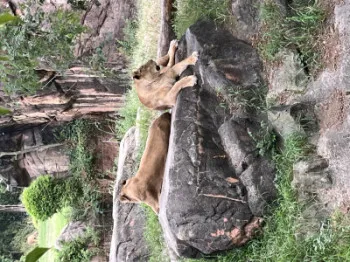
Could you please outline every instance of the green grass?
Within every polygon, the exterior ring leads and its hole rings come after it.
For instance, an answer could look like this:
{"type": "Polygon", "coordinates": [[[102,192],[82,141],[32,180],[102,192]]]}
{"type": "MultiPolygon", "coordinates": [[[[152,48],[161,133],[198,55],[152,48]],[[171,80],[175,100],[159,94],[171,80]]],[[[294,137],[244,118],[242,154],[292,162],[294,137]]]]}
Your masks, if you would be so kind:
{"type": "Polygon", "coordinates": [[[0,105],[0,116],[3,115],[11,114],[13,112],[11,110],[4,107],[1,107],[0,105]]]}
{"type": "MultiPolygon", "coordinates": [[[[129,26],[124,29],[125,36],[125,40],[120,42],[125,45],[127,42],[127,47],[124,47],[125,54],[128,56],[130,72],[136,69],[146,62],[150,59],[156,59],[157,55],[157,49],[160,30],[160,1],[137,0],[137,9],[138,11],[136,20],[128,22],[129,26]]],[[[155,114],[141,104],[134,88],[127,91],[125,105],[120,112],[121,119],[116,122],[117,137],[121,139],[130,128],[136,125],[140,128],[141,134],[141,139],[145,142],[150,122],[154,117],[155,114]],[[137,119],[138,111],[139,113],[139,118],[137,119]]]]}
{"type": "Polygon", "coordinates": [[[216,21],[214,22],[222,23],[226,21],[230,15],[229,10],[229,5],[231,1],[227,0],[176,0],[175,2],[176,12],[174,22],[174,29],[177,36],[179,38],[185,33],[186,29],[200,19],[210,19],[216,21]]]}
{"type": "MultiPolygon", "coordinates": [[[[156,59],[157,55],[157,49],[160,30],[160,1],[137,0],[137,19],[134,21],[129,21],[130,26],[128,26],[124,32],[126,37],[123,43],[128,43],[125,53],[128,55],[128,59],[130,63],[130,71],[134,70],[150,59],[156,59]]],[[[116,123],[117,136],[120,140],[130,128],[136,125],[139,127],[141,135],[141,152],[146,141],[149,124],[156,114],[142,105],[138,98],[134,87],[127,92],[126,97],[125,106],[121,109],[120,114],[121,118],[116,123]]]]}
{"type": "MultiPolygon", "coordinates": [[[[69,208],[66,208],[59,213],[57,213],[47,220],[43,221],[37,221],[38,231],[38,246],[43,247],[53,247],[55,242],[61,231],[68,223],[66,212],[70,212],[69,208]]],[[[38,261],[45,262],[56,262],[57,255],[54,250],[50,250],[38,261]]]]}
{"type": "Polygon", "coordinates": [[[170,261],[170,260],[166,253],[166,248],[161,227],[159,222],[158,217],[154,212],[149,206],[143,204],[144,211],[146,214],[146,225],[145,229],[144,234],[145,239],[151,252],[151,254],[148,261],[151,262],[166,262],[170,261]]]}
{"type": "Polygon", "coordinates": [[[156,59],[157,53],[158,41],[160,29],[160,12],[161,8],[160,5],[160,1],[137,0],[137,19],[134,21],[129,21],[129,26],[124,30],[125,36],[124,41],[121,41],[122,46],[126,44],[128,46],[124,46],[124,51],[129,57],[130,67],[129,65],[130,70],[135,70],[150,59],[156,59]]]}
{"type": "Polygon", "coordinates": [[[281,9],[274,1],[266,0],[261,6],[261,18],[263,25],[263,29],[261,34],[261,38],[258,44],[258,47],[263,58],[269,61],[274,61],[276,58],[276,54],[284,48],[294,48],[298,50],[301,60],[308,66],[311,71],[315,71],[321,66],[319,62],[320,58],[319,37],[321,33],[323,21],[325,20],[325,12],[321,7],[318,2],[314,0],[300,1],[295,1],[290,5],[290,9],[287,13],[287,15],[283,13],[281,9]]]}
{"type": "Polygon", "coordinates": [[[93,134],[92,123],[86,120],[81,119],[75,120],[67,125],[59,134],[59,138],[67,142],[69,146],[69,152],[70,160],[69,169],[71,174],[79,179],[83,174],[90,179],[93,175],[93,169],[92,165],[93,161],[93,156],[88,147],[89,143],[89,136],[92,132],[93,134]]]}

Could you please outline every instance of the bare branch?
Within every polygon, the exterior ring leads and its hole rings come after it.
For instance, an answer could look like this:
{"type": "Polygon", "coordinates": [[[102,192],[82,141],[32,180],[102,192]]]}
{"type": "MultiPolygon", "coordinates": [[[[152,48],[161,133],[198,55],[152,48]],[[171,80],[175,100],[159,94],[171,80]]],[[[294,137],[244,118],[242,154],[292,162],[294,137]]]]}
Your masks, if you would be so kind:
{"type": "Polygon", "coordinates": [[[44,150],[60,146],[65,145],[62,143],[59,143],[55,144],[46,145],[34,146],[20,151],[10,152],[0,152],[0,158],[6,156],[16,156],[20,154],[23,154],[33,152],[40,152],[44,150]]]}

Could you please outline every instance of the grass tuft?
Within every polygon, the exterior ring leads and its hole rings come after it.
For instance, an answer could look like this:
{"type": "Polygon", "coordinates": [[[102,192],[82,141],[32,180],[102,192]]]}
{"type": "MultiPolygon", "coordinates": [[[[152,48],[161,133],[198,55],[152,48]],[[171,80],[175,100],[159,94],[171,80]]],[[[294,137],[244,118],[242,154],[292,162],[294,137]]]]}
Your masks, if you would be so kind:
{"type": "MultiPolygon", "coordinates": [[[[225,254],[215,256],[215,261],[220,262],[227,262],[231,261],[244,262],[263,262],[278,261],[282,262],[299,261],[325,261],[330,262],[350,261],[350,219],[349,215],[345,215],[338,212],[329,220],[320,225],[319,233],[307,238],[302,238],[298,236],[299,223],[304,207],[298,202],[296,193],[291,184],[293,172],[293,164],[307,156],[311,149],[304,136],[297,134],[293,134],[285,140],[283,151],[273,153],[273,159],[275,163],[277,172],[276,182],[278,191],[278,199],[275,205],[272,209],[272,214],[264,219],[266,223],[262,235],[252,241],[245,246],[241,248],[233,250],[225,254]]],[[[209,257],[203,257],[200,261],[209,261],[209,257]]],[[[199,260],[185,260],[188,261],[197,261],[199,260]]]]}
{"type": "Polygon", "coordinates": [[[224,23],[228,18],[230,14],[229,9],[230,0],[177,0],[175,4],[176,9],[176,13],[174,21],[174,29],[177,36],[179,38],[185,33],[186,29],[200,19],[209,19],[213,20],[218,23],[224,23]]]}
{"type": "Polygon", "coordinates": [[[263,31],[258,47],[263,58],[269,61],[274,61],[278,52],[284,48],[293,48],[297,50],[301,59],[306,66],[313,71],[317,70],[320,66],[320,52],[318,47],[319,37],[321,33],[323,23],[325,19],[325,13],[317,1],[313,0],[303,1],[293,1],[286,14],[282,11],[280,6],[274,1],[268,0],[263,3],[261,7],[261,17],[263,25],[263,31]]]}
{"type": "Polygon", "coordinates": [[[151,262],[160,262],[158,261],[166,262],[170,261],[170,260],[165,252],[166,249],[162,231],[161,227],[158,220],[158,217],[149,206],[145,205],[143,205],[144,211],[146,214],[146,224],[144,234],[145,239],[151,252],[151,255],[148,261],[151,262]]]}

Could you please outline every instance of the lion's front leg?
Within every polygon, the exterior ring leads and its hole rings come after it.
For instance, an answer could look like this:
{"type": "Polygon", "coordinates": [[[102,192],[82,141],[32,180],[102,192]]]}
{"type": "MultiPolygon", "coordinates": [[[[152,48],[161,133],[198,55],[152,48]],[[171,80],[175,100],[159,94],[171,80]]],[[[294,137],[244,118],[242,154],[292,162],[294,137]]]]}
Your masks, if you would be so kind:
{"type": "Polygon", "coordinates": [[[179,93],[181,89],[194,86],[197,82],[197,77],[193,75],[189,76],[188,76],[181,79],[173,85],[173,86],[169,91],[164,99],[166,104],[171,107],[175,105],[178,93],[179,93]]]}
{"type": "Polygon", "coordinates": [[[164,67],[172,67],[175,63],[175,53],[177,49],[178,45],[178,41],[176,40],[172,40],[170,43],[169,49],[167,54],[164,56],[157,59],[156,63],[164,67]]]}
{"type": "Polygon", "coordinates": [[[191,56],[188,57],[182,61],[176,64],[172,67],[170,71],[171,71],[177,75],[179,75],[190,65],[195,65],[198,59],[198,52],[193,52],[191,56]]]}

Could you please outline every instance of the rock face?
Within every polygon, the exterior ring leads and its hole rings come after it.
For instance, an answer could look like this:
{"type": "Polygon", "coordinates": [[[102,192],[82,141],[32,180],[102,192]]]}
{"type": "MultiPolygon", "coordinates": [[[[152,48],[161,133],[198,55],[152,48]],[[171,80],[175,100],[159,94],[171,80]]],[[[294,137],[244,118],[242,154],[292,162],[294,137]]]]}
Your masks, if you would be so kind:
{"type": "Polygon", "coordinates": [[[133,204],[121,204],[118,197],[119,191],[120,193],[121,181],[132,177],[135,173],[138,143],[138,132],[136,128],[132,128],[127,133],[121,142],[119,155],[117,176],[113,196],[114,200],[113,213],[114,224],[111,244],[109,262],[130,262],[134,261],[137,262],[148,261],[149,251],[143,237],[143,230],[145,222],[145,215],[141,206],[133,204]]]}
{"type": "Polygon", "coordinates": [[[162,191],[159,216],[168,246],[177,256],[196,257],[200,252],[207,254],[232,248],[246,243],[260,226],[260,217],[265,211],[266,203],[270,203],[275,198],[274,177],[274,168],[266,159],[259,155],[251,135],[259,132],[260,122],[268,117],[256,113],[249,105],[245,105],[238,100],[239,95],[233,98],[232,94],[249,94],[251,90],[258,92],[262,90],[261,65],[257,54],[251,46],[233,37],[230,33],[217,29],[215,25],[209,22],[201,21],[190,27],[183,39],[180,41],[177,56],[178,61],[188,56],[194,51],[198,51],[200,55],[194,70],[198,80],[198,86],[191,88],[187,88],[182,91],[172,112],[172,123],[169,149],[162,191]]]}
{"type": "Polygon", "coordinates": [[[87,225],[84,222],[78,221],[74,222],[71,222],[66,226],[62,229],[60,236],[58,238],[55,243],[55,248],[59,250],[61,250],[63,248],[63,244],[67,242],[70,242],[80,237],[84,236],[84,233],[85,235],[87,225]]]}

